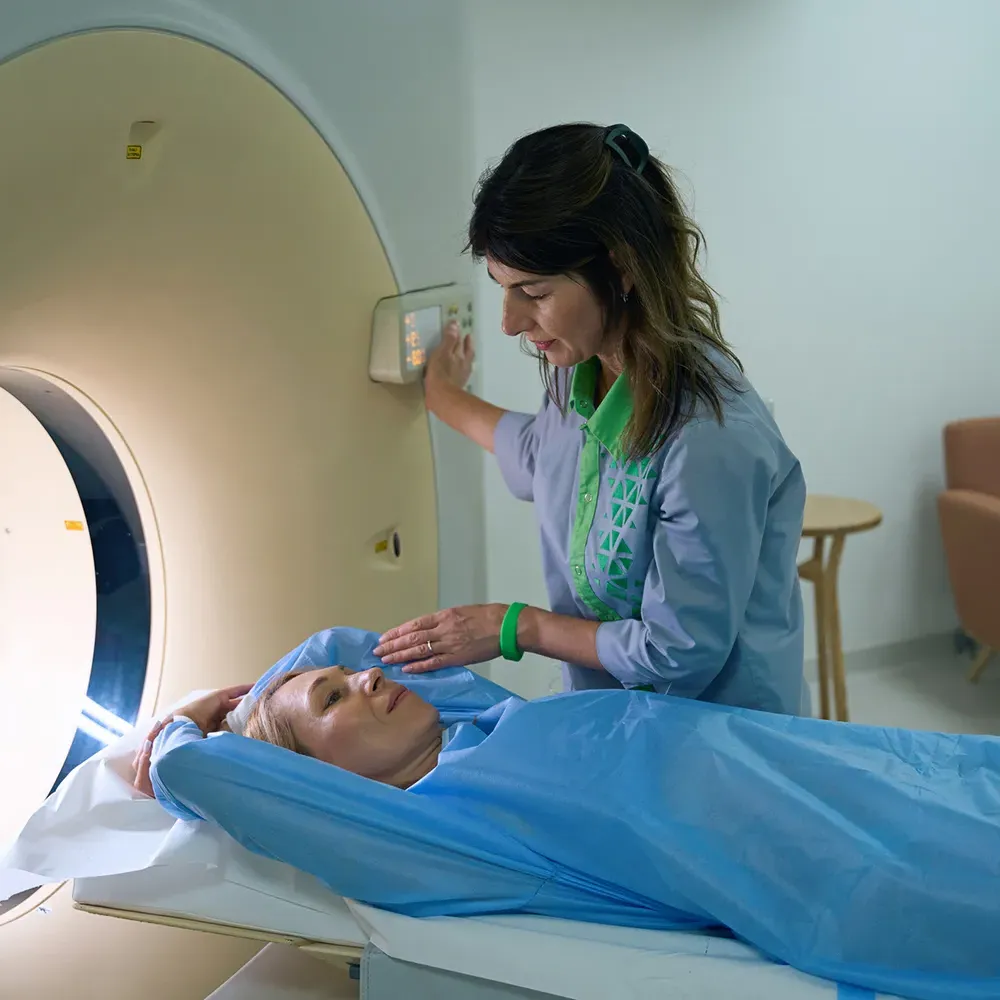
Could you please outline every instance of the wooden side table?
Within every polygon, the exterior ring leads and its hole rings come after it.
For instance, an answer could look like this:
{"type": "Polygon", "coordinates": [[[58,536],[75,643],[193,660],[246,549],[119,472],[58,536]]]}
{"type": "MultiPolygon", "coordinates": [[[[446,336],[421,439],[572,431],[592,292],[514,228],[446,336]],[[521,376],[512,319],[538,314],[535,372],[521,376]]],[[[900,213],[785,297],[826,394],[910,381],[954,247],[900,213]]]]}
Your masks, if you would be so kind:
{"type": "Polygon", "coordinates": [[[802,535],[814,539],[813,557],[798,566],[799,577],[813,583],[818,654],[818,675],[820,691],[820,718],[830,719],[830,675],[832,670],[836,720],[848,722],[848,712],[837,585],[839,565],[847,535],[873,529],[882,522],[882,513],[877,507],[865,501],[831,496],[809,495],[806,500],[802,535]],[[828,538],[832,541],[827,554],[826,545],[828,538]]]}

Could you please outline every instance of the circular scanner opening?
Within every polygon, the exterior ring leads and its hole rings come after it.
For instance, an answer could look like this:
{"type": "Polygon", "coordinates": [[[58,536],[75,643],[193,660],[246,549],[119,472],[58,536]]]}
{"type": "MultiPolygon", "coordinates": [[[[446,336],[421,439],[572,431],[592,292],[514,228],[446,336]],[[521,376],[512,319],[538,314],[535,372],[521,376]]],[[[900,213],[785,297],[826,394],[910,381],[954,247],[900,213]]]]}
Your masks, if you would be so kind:
{"type": "MultiPolygon", "coordinates": [[[[0,712],[0,758],[4,763],[5,808],[0,813],[0,846],[13,839],[29,816],[75,767],[123,734],[137,719],[147,674],[152,618],[149,563],[144,528],[129,478],[111,442],[85,407],[55,382],[20,369],[0,369],[0,456],[4,469],[4,485],[0,486],[0,674],[5,692],[0,712]]],[[[11,910],[31,893],[0,903],[0,913],[11,910]]]]}

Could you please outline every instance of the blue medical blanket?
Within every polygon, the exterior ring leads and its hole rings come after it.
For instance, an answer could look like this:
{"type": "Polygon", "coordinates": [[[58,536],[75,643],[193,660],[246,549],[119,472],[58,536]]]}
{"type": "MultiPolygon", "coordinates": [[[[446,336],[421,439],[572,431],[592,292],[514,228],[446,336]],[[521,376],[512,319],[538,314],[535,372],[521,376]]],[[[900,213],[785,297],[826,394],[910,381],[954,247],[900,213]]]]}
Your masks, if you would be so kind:
{"type": "MultiPolygon", "coordinates": [[[[440,708],[457,725],[435,771],[404,792],[288,751],[230,734],[165,747],[152,768],[157,797],[177,816],[215,821],[245,847],[313,874],[340,895],[414,916],[521,912],[647,928],[727,928],[768,955],[814,975],[921,1000],[983,1000],[1000,997],[1000,739],[864,727],[734,709],[644,692],[592,690],[525,702],[466,670],[412,676],[385,670],[440,708]]],[[[315,661],[365,667],[376,637],[334,629],[317,642],[315,661]],[[355,639],[354,659],[345,661],[338,635],[355,639]]]]}

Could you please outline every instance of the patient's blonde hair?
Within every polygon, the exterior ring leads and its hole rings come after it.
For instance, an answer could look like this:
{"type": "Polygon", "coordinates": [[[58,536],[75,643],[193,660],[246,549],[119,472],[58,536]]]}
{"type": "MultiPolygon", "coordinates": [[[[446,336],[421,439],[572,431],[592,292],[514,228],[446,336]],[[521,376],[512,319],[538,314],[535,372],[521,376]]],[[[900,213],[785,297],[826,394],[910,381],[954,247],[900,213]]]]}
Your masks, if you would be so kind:
{"type": "Polygon", "coordinates": [[[273,697],[283,685],[304,671],[290,671],[275,678],[265,687],[250,712],[244,727],[244,733],[247,737],[270,743],[301,754],[310,755],[295,737],[290,721],[276,710],[272,702],[273,697]]]}

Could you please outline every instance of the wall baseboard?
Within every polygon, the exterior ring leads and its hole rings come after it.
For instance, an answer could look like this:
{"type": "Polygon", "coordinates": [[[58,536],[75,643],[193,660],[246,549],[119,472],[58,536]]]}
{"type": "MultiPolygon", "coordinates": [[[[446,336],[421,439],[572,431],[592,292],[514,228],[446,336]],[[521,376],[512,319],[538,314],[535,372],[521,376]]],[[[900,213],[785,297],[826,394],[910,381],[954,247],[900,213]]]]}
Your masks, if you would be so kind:
{"type": "MultiPolygon", "coordinates": [[[[907,664],[964,659],[968,657],[958,650],[956,634],[953,630],[875,647],[849,652],[844,654],[845,674],[849,674],[903,666],[907,664]]],[[[817,680],[817,660],[814,656],[805,660],[804,671],[807,680],[813,681],[817,680]]]]}

